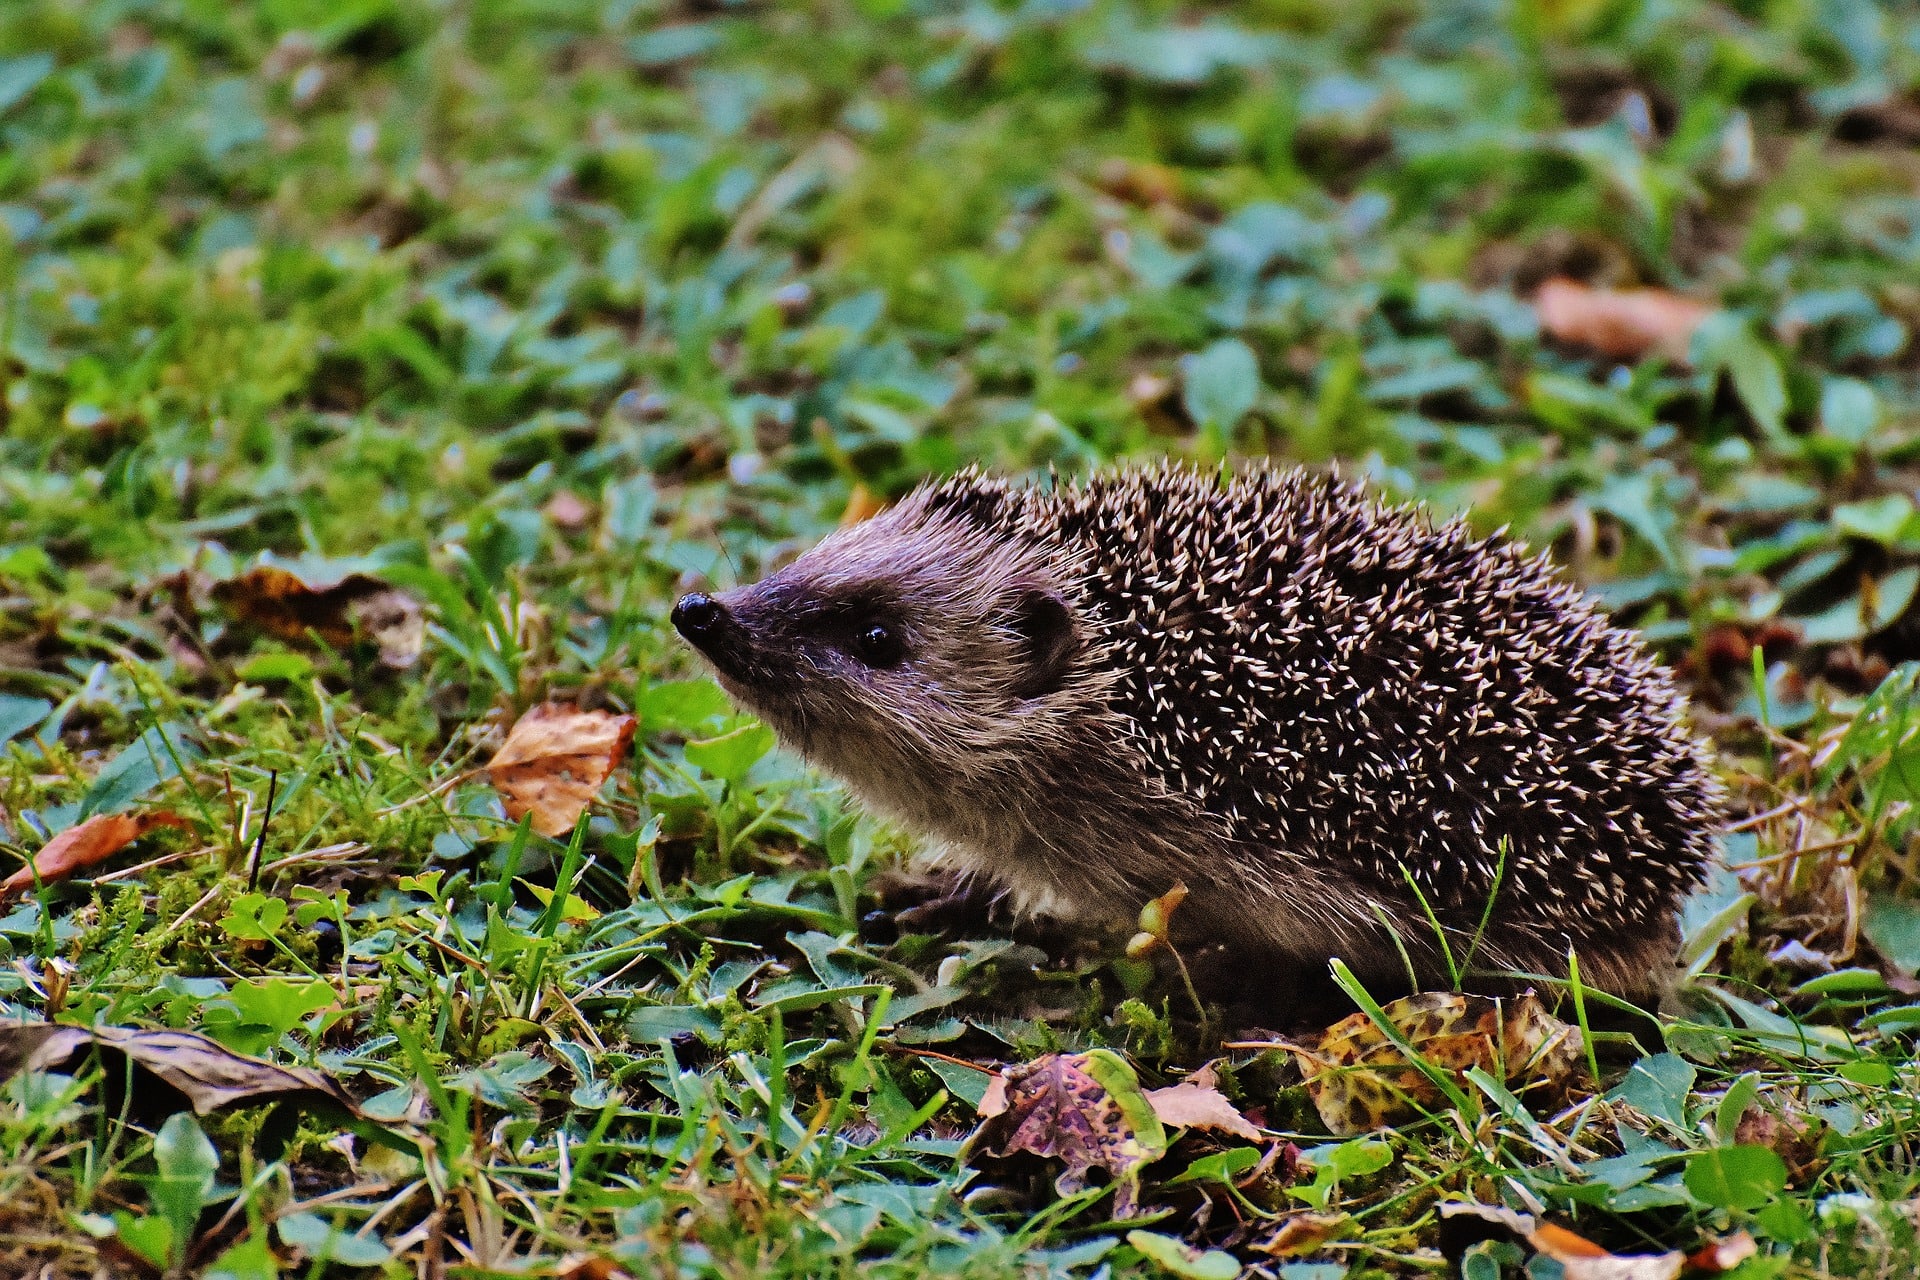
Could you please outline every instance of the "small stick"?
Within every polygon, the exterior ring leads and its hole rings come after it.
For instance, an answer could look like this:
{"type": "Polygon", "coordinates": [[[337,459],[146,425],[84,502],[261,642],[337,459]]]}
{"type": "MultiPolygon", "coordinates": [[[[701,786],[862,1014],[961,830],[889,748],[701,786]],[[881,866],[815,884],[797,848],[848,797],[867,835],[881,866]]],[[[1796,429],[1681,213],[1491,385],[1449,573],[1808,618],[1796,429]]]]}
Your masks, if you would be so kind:
{"type": "Polygon", "coordinates": [[[1746,818],[1723,827],[1723,831],[1727,833],[1741,832],[1753,829],[1775,819],[1796,811],[1804,807],[1804,800],[1794,799],[1773,809],[1746,818]]]}
{"type": "Polygon", "coordinates": [[[315,848],[287,855],[261,867],[261,871],[276,870],[299,863],[348,860],[366,852],[371,847],[366,843],[349,841],[315,848]]]}
{"type": "Polygon", "coordinates": [[[271,770],[269,777],[269,786],[263,820],[249,857],[248,893],[256,892],[260,869],[260,860],[272,818],[277,787],[277,770],[271,770]]]}
{"type": "Polygon", "coordinates": [[[166,854],[142,863],[103,874],[92,878],[89,883],[100,884],[133,878],[153,869],[215,852],[220,846],[207,846],[203,848],[166,854]]]}
{"type": "Polygon", "coordinates": [[[878,1042],[879,1046],[886,1050],[944,1062],[988,1075],[1000,1074],[1000,1068],[987,1066],[954,1056],[934,1051],[903,1045],[890,1041],[878,1042]]]}
{"type": "Polygon", "coordinates": [[[170,924],[156,936],[156,941],[163,940],[185,924],[220,893],[217,883],[184,911],[170,924]]]}

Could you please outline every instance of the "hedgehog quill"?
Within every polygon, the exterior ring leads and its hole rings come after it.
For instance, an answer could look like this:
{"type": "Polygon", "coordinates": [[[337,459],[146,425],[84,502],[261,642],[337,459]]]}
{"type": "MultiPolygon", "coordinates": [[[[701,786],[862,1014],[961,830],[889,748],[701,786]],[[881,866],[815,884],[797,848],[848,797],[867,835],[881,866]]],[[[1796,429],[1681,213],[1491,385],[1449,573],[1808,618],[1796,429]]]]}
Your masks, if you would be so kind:
{"type": "Polygon", "coordinates": [[[1180,923],[1247,961],[1319,966],[1337,956],[1370,981],[1445,980],[1447,956],[1490,968],[1565,975],[1571,948],[1585,980],[1620,992],[1643,992],[1676,947],[1675,910],[1711,860],[1719,794],[1669,676],[1539,556],[1374,500],[1358,487],[1303,472],[1256,468],[1232,479],[1166,464],[1053,487],[1016,485],[970,471],[920,488],[875,518],[836,533],[761,583],[679,600],[671,619],[736,700],[869,805],[927,839],[934,862],[1003,889],[1022,910],[1089,925],[1118,925],[1178,881],[1191,889],[1180,923]]]}

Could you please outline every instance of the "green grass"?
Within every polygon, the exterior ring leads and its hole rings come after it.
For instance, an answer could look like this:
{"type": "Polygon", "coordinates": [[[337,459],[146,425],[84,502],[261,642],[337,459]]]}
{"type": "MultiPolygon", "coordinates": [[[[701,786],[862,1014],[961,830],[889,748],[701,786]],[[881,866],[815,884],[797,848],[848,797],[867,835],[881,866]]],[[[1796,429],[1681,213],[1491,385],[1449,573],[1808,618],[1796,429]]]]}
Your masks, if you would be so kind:
{"type": "Polygon", "coordinates": [[[0,1099],[0,1273],[265,1275],[554,1275],[567,1255],[611,1256],[636,1276],[1159,1275],[1102,1187],[1062,1199],[1045,1169],[961,1164],[980,1076],[957,1065],[1107,1045],[1158,1084],[1209,1059],[1179,977],[1102,953],[862,932],[875,882],[909,847],[753,735],[701,749],[740,724],[663,624],[685,583],[750,579],[832,526],[857,491],[885,496],[968,461],[1015,473],[1130,457],[1260,455],[1327,464],[1544,547],[1679,668],[1722,760],[1749,897],[1725,882],[1688,912],[1690,968],[1639,1064],[1602,1060],[1610,1093],[1538,1119],[1483,1087],[1435,1118],[1335,1154],[1280,1055],[1232,1055],[1225,1084],[1319,1171],[1172,1181],[1223,1143],[1190,1134],[1146,1178],[1147,1230],[1229,1252],[1287,1280],[1442,1271],[1440,1200],[1505,1200],[1630,1252],[1686,1247],[1740,1229],[1761,1242],[1740,1277],[1910,1275],[1917,1262],[1915,696],[1920,565],[1920,205],[1914,123],[1920,40],[1906,10],[1843,0],[1702,5],[1627,0],[1237,5],[877,0],[675,6],[657,0],[15,0],[0,11],[0,821],[7,868],[89,813],[173,809],[188,819],[85,876],[0,907],[0,1006],[7,1018],[203,1029],[235,1048],[321,1069],[425,1143],[411,1156],[247,1109],[195,1122],[139,1114],[99,1072],[16,1078],[0,1099]],[[637,745],[572,846],[515,831],[477,767],[519,710],[550,696],[638,714],[637,745]],[[367,571],[414,593],[431,621],[418,665],[259,634],[209,593],[265,556],[321,579],[367,571]],[[1617,368],[1539,337],[1527,297],[1548,275],[1679,288],[1727,308],[1690,367],[1617,368]],[[1311,1208],[1339,1217],[1299,1258],[1261,1253],[1281,1214],[1311,1208]],[[593,912],[550,911],[533,890],[559,887],[593,912]]]}

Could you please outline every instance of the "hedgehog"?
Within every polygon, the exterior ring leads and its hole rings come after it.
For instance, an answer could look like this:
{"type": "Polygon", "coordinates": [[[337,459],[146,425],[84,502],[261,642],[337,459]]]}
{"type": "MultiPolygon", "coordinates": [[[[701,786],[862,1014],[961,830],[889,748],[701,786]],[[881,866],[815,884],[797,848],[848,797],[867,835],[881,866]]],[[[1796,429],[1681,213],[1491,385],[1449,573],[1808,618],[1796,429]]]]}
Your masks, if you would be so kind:
{"type": "Polygon", "coordinates": [[[1183,884],[1182,934],[1222,946],[1240,973],[1272,976],[1341,959],[1362,979],[1421,985],[1475,971],[1567,977],[1570,950],[1582,981],[1624,994],[1653,991],[1677,944],[1676,910],[1713,859],[1718,789],[1670,676],[1540,555],[1378,499],[1339,477],[1259,465],[1234,476],[1166,463],[1097,474],[1076,483],[1015,484],[971,470],[922,486],[877,516],[838,531],[759,583],[679,599],[670,618],[733,699],[867,805],[925,839],[933,863],[993,889],[1023,912],[1086,927],[1124,926],[1146,902],[1183,884]]]}

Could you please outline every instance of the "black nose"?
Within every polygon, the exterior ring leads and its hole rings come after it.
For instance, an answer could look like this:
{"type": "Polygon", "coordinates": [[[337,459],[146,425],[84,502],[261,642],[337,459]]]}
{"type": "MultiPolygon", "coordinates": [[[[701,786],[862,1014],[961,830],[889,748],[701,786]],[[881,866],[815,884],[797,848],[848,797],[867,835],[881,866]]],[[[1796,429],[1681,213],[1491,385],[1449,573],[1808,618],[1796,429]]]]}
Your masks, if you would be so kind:
{"type": "Polygon", "coordinates": [[[695,592],[683,596],[676,604],[670,614],[670,620],[675,628],[688,640],[696,640],[712,631],[723,615],[722,605],[705,593],[695,592]]]}

